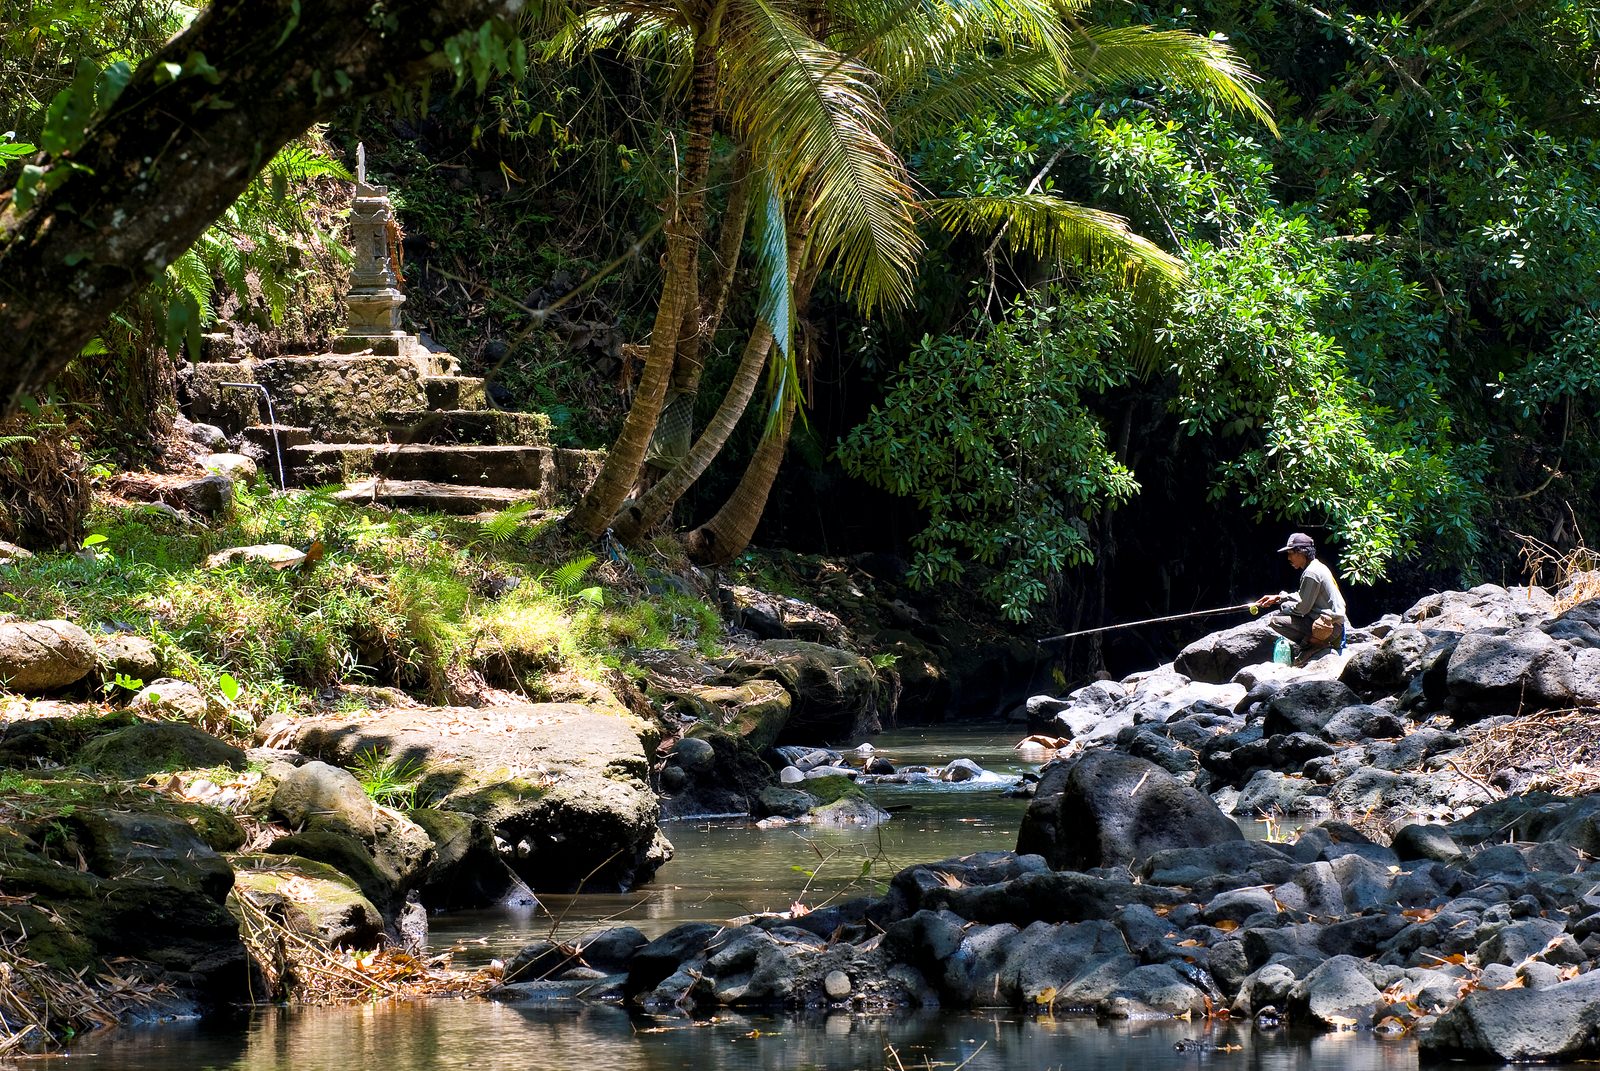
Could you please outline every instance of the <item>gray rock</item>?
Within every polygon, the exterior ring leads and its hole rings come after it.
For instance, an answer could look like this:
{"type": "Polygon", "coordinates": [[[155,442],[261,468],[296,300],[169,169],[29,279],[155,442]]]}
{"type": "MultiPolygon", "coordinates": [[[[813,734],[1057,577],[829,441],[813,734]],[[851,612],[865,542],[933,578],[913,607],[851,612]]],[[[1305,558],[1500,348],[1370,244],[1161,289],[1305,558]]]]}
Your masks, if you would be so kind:
{"type": "Polygon", "coordinates": [[[1353,1020],[1361,1026],[1370,1025],[1374,1013],[1382,1002],[1382,995],[1372,976],[1375,968],[1361,959],[1348,955],[1337,955],[1317,967],[1292,989],[1289,999],[1290,1008],[1303,1010],[1322,1025],[1339,1025],[1341,1020],[1353,1020]]]}
{"type": "Polygon", "coordinates": [[[200,445],[214,451],[226,450],[229,444],[227,436],[221,428],[207,423],[191,423],[186,430],[189,438],[200,445]]]}
{"type": "Polygon", "coordinates": [[[707,772],[715,764],[716,752],[712,744],[702,739],[694,737],[684,737],[675,744],[672,752],[676,757],[677,763],[686,771],[696,774],[707,772]]]}
{"type": "Polygon", "coordinates": [[[1452,862],[1461,858],[1463,853],[1460,846],[1443,826],[1408,824],[1395,833],[1390,845],[1401,861],[1428,860],[1443,862],[1452,862]]]}
{"type": "Polygon", "coordinates": [[[33,692],[54,690],[74,684],[88,675],[95,665],[95,645],[88,633],[73,623],[62,620],[0,623],[0,687],[20,692],[33,692]]]}
{"type": "Polygon", "coordinates": [[[792,785],[802,783],[806,778],[806,773],[793,765],[783,767],[779,774],[780,783],[787,785],[792,785]]]}
{"type": "Polygon", "coordinates": [[[1057,870],[1126,865],[1166,849],[1204,846],[1244,839],[1239,827],[1224,815],[1206,795],[1181,782],[1153,764],[1134,757],[1098,750],[1047,768],[1024,817],[1018,840],[1018,852],[1042,855],[1057,870]]]}
{"type": "Polygon", "coordinates": [[[1277,636],[1268,626],[1266,618],[1262,618],[1202,637],[1183,649],[1174,662],[1174,669],[1197,681],[1212,683],[1228,683],[1243,666],[1272,661],[1274,646],[1277,636]]]}
{"type": "Polygon", "coordinates": [[[785,818],[800,818],[822,803],[817,797],[803,791],[782,788],[775,786],[769,786],[760,792],[757,802],[761,816],[775,816],[785,818]]]}
{"type": "Polygon", "coordinates": [[[1424,655],[1432,643],[1429,637],[1422,629],[1413,626],[1401,626],[1391,631],[1379,644],[1363,646],[1352,653],[1340,676],[1340,680],[1365,699],[1398,694],[1422,668],[1424,655]]]}
{"type": "Polygon", "coordinates": [[[1554,600],[1543,588],[1519,588],[1509,590],[1498,585],[1484,584],[1465,592],[1448,591],[1424,597],[1401,615],[1405,622],[1432,629],[1444,629],[1464,633],[1477,629],[1500,626],[1515,627],[1541,620],[1549,615],[1554,600]]]}
{"type": "Polygon", "coordinates": [[[1097,1010],[1103,1016],[1114,1019],[1136,1019],[1204,1016],[1207,1004],[1207,994],[1169,964],[1155,964],[1135,968],[1120,979],[1115,990],[1102,1001],[1097,1010]]]}
{"type": "Polygon", "coordinates": [[[163,660],[155,643],[147,638],[123,633],[99,637],[97,657],[104,678],[109,682],[119,675],[138,681],[152,681],[162,676],[163,660]]]}
{"type": "Polygon", "coordinates": [[[1393,711],[1380,706],[1362,704],[1341,709],[1322,728],[1322,738],[1334,742],[1355,742],[1403,736],[1407,727],[1406,722],[1393,711]]]}
{"type": "Polygon", "coordinates": [[[207,724],[214,720],[216,706],[194,684],[171,678],[161,678],[151,682],[138,692],[129,703],[130,708],[150,717],[178,718],[201,725],[207,724]]]}
{"type": "Polygon", "coordinates": [[[1326,789],[1301,776],[1281,773],[1273,770],[1262,769],[1256,772],[1240,792],[1233,810],[1238,815],[1326,815],[1332,811],[1332,804],[1326,797],[1326,789]]]}
{"type": "Polygon", "coordinates": [[[1360,704],[1360,698],[1346,685],[1336,680],[1313,680],[1297,680],[1287,684],[1276,692],[1268,703],[1266,720],[1263,729],[1267,736],[1298,732],[1320,735],[1326,726],[1341,710],[1360,704]]]}
{"type": "Polygon", "coordinates": [[[362,841],[372,841],[375,835],[375,807],[356,778],[347,771],[320,761],[313,761],[296,768],[282,781],[272,799],[271,809],[293,828],[329,831],[348,834],[362,841]]]}
{"type": "Polygon", "coordinates": [[[852,991],[851,977],[843,971],[835,970],[827,973],[823,980],[824,992],[830,1001],[842,1001],[848,998],[852,991]]]}
{"type": "Polygon", "coordinates": [[[1489,631],[1471,632],[1459,641],[1449,659],[1446,678],[1449,694],[1464,713],[1481,716],[1560,707],[1573,701],[1573,663],[1570,655],[1557,641],[1536,628],[1521,628],[1502,634],[1489,631]]]}
{"type": "Polygon", "coordinates": [[[249,484],[256,479],[258,468],[255,461],[242,454],[223,452],[216,452],[201,459],[202,467],[235,483],[249,484]]]}
{"type": "Polygon", "coordinates": [[[948,782],[957,783],[969,781],[983,776],[985,771],[976,763],[969,759],[962,759],[951,760],[940,772],[940,779],[948,782]]]}
{"type": "Polygon", "coordinates": [[[192,514],[204,517],[224,515],[232,509],[234,485],[232,480],[223,475],[214,474],[170,488],[170,503],[192,514]]]}
{"type": "Polygon", "coordinates": [[[1545,989],[1479,989],[1468,994],[1456,1007],[1442,1015],[1419,1040],[1421,1051],[1430,1056],[1463,1056],[1476,1059],[1491,1055],[1505,1061],[1537,1061],[1576,1056],[1587,1049],[1600,1023],[1600,972],[1593,972],[1545,989]]]}
{"type": "Polygon", "coordinates": [[[0,540],[0,567],[11,565],[24,560],[34,558],[32,552],[14,544],[0,540]]]}

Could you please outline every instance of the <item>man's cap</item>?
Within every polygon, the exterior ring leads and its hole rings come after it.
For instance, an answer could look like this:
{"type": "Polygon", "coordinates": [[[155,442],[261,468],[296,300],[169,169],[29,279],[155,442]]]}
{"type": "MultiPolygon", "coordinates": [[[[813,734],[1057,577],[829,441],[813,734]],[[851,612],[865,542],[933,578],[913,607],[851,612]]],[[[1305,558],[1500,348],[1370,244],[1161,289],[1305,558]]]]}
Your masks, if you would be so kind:
{"type": "Polygon", "coordinates": [[[1285,546],[1279,548],[1276,553],[1283,553],[1291,551],[1306,553],[1315,551],[1315,542],[1310,536],[1304,533],[1294,533],[1289,536],[1285,546]]]}

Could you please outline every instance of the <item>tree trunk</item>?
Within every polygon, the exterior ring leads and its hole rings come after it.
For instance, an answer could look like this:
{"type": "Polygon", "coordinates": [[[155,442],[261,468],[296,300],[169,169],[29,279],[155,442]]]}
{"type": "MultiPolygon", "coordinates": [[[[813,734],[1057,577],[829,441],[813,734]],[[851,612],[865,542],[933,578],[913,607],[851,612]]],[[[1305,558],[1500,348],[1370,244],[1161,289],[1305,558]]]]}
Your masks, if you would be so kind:
{"type": "MultiPolygon", "coordinates": [[[[775,340],[771,325],[758,320],[748,339],[734,377],[710,422],[683,459],[636,501],[625,503],[610,525],[623,542],[633,542],[663,521],[672,508],[718,455],[745,412],[775,340]]],[[[797,229],[790,234],[787,248],[791,288],[795,284],[798,265],[803,261],[808,243],[807,232],[797,229]]],[[[722,302],[727,297],[725,288],[720,295],[714,315],[720,316],[722,302]]]]}
{"type": "Polygon", "coordinates": [[[625,505],[611,523],[614,533],[625,543],[631,543],[660,523],[716,457],[742,417],[759,381],[773,342],[772,327],[760,320],[750,335],[734,378],[713,417],[684,459],[659,480],[640,499],[625,505]]]}
{"type": "Polygon", "coordinates": [[[786,392],[777,428],[760,442],[738,486],[725,504],[714,517],[686,537],[686,549],[692,560],[702,564],[726,564],[747,548],[763,513],[790,437],[797,400],[797,391],[786,392]]]}
{"type": "Polygon", "coordinates": [[[698,254],[705,228],[705,180],[708,173],[716,92],[716,60],[712,27],[697,41],[689,121],[690,128],[682,186],[687,192],[665,227],[668,265],[641,381],[619,437],[608,452],[599,477],[567,518],[566,526],[595,538],[604,532],[637,480],[671,380],[691,299],[698,306],[698,254]]]}
{"type": "Polygon", "coordinates": [[[142,64],[110,113],[91,125],[81,146],[46,161],[47,174],[76,169],[23,213],[11,202],[0,215],[0,391],[0,413],[10,412],[23,395],[43,388],[99,332],[109,317],[179,256],[228,208],[279,148],[340,108],[436,70],[430,61],[448,38],[519,10],[518,0],[387,0],[376,17],[370,0],[325,0],[311,5],[285,0],[216,0],[158,54],[142,64]]]}

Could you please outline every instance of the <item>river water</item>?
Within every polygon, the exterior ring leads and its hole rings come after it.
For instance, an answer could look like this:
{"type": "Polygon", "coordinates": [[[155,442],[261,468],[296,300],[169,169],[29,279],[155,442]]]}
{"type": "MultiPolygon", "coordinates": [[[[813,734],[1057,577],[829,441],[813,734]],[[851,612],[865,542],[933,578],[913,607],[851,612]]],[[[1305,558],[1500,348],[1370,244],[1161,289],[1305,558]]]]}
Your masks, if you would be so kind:
{"type": "MultiPolygon", "coordinates": [[[[1411,1069],[1418,1065],[1413,1044],[1348,1033],[1314,1037],[1183,1023],[1098,1025],[1091,1019],[958,1012],[784,1016],[723,1015],[704,1023],[636,1016],[616,1007],[509,1006],[476,1000],[439,1000],[333,1009],[264,1008],[224,1020],[107,1032],[82,1039],[69,1048],[69,1066],[127,1071],[241,1071],[338,1069],[515,1071],[759,1071],[809,1068],[845,1071],[1028,1071],[1206,1067],[1226,1071],[1308,1071],[1312,1068],[1411,1069]]],[[[507,958],[528,941],[549,936],[572,937],[605,925],[631,924],[653,937],[686,920],[720,921],[755,911],[788,909],[797,902],[814,909],[840,898],[876,893],[903,866],[977,851],[1013,849],[1025,801],[1002,798],[1001,789],[1028,768],[1015,761],[1016,726],[997,726],[953,731],[900,731],[874,739],[880,753],[899,765],[971,758],[995,776],[963,785],[875,787],[870,794],[897,816],[877,829],[816,830],[807,827],[761,830],[744,821],[675,822],[664,827],[677,852],[652,883],[632,894],[548,896],[539,911],[496,909],[434,919],[434,947],[455,946],[462,966],[507,958]]]]}

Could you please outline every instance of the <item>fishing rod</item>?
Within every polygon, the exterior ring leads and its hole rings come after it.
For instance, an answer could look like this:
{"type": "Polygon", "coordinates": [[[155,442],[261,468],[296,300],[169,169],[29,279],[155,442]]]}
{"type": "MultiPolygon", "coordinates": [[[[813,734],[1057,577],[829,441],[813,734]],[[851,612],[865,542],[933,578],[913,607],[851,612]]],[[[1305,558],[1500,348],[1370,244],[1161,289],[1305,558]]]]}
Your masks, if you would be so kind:
{"type": "Polygon", "coordinates": [[[1190,612],[1118,624],[1103,626],[1049,637],[1036,641],[1041,644],[1050,643],[1077,637],[1140,626],[1243,611],[1248,611],[1253,615],[1258,614],[1260,610],[1260,603],[1252,601],[1244,604],[1220,608],[1190,612]]]}

